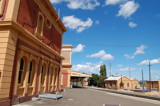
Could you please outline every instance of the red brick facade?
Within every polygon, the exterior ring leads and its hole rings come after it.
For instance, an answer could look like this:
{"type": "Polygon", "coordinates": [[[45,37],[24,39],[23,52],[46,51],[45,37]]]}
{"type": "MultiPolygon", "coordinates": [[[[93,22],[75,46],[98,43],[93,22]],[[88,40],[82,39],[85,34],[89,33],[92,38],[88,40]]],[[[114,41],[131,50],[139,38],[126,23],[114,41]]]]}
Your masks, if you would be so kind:
{"type": "Polygon", "coordinates": [[[59,53],[61,52],[62,35],[61,35],[52,24],[51,29],[48,28],[46,22],[47,18],[40,8],[39,7],[34,1],[35,0],[21,0],[20,3],[19,11],[18,13],[17,22],[23,27],[31,33],[35,35],[38,19],[38,13],[41,12],[43,14],[44,18],[43,36],[42,40],[45,44],[49,46],[59,53]]]}

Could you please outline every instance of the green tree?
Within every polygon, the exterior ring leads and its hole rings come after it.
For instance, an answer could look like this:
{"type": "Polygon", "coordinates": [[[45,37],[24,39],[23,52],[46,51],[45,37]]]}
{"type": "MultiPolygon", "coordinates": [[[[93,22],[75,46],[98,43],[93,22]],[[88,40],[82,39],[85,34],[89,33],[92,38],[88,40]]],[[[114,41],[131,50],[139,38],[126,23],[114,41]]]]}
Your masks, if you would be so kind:
{"type": "Polygon", "coordinates": [[[107,76],[106,69],[106,65],[101,65],[100,68],[100,75],[103,76],[107,76]]]}
{"type": "Polygon", "coordinates": [[[99,88],[100,87],[105,87],[105,82],[104,81],[107,77],[106,76],[107,74],[106,69],[106,65],[101,65],[100,68],[100,75],[98,83],[99,88]]]}
{"type": "Polygon", "coordinates": [[[94,85],[95,86],[99,85],[98,84],[99,79],[99,75],[97,74],[93,74],[91,75],[93,76],[88,79],[89,85],[90,86],[94,85]]]}

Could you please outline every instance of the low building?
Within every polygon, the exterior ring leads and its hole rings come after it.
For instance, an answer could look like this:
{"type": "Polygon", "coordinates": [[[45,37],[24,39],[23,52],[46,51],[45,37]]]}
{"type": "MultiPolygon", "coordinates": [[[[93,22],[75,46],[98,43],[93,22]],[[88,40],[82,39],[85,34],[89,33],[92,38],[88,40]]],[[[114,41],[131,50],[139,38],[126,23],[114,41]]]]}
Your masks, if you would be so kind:
{"type": "Polygon", "coordinates": [[[151,90],[160,91],[160,81],[146,81],[146,84],[147,90],[151,90]]]}
{"type": "Polygon", "coordinates": [[[122,77],[120,76],[114,76],[110,77],[106,79],[105,80],[105,88],[114,89],[127,89],[131,90],[132,89],[136,89],[137,83],[138,85],[138,80],[134,78],[131,78],[131,79],[127,77],[123,76],[122,77]]]}
{"type": "Polygon", "coordinates": [[[91,76],[91,75],[77,72],[73,71],[71,71],[71,75],[70,78],[71,80],[70,81],[71,85],[76,86],[83,86],[81,87],[86,86],[88,85],[88,78],[93,76],[91,76]]]}

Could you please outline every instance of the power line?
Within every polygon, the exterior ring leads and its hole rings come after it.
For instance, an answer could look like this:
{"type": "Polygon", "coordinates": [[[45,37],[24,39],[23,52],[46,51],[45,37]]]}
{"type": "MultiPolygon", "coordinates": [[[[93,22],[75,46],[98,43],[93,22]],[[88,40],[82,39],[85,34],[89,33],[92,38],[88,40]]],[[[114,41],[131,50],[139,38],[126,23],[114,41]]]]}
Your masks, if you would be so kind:
{"type": "MultiPolygon", "coordinates": [[[[97,46],[101,46],[102,48],[102,46],[109,47],[137,47],[141,45],[142,44],[106,44],[102,43],[104,44],[100,43],[90,43],[89,43],[84,42],[80,44],[83,44],[91,46],[95,46],[93,47],[97,46]]],[[[150,47],[160,47],[160,44],[144,44],[150,47]]],[[[71,42],[73,43],[69,42],[72,44],[77,44],[77,42],[71,42]]]]}

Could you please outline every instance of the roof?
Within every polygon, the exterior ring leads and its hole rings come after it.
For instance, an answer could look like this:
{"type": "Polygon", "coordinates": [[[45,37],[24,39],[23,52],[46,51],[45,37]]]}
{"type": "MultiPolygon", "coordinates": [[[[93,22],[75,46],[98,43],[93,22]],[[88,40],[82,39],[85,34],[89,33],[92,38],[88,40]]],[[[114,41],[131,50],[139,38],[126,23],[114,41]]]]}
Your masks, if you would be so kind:
{"type": "Polygon", "coordinates": [[[88,74],[78,73],[80,72],[71,71],[71,77],[92,77],[92,76],[88,74]]]}
{"type": "Polygon", "coordinates": [[[104,80],[107,81],[114,80],[118,80],[122,77],[120,76],[114,76],[110,77],[104,80]]]}
{"type": "MultiPolygon", "coordinates": [[[[121,76],[114,76],[110,77],[104,80],[105,81],[116,81],[122,78],[121,77],[121,76]]],[[[129,78],[125,76],[122,76],[122,77],[124,77],[130,80],[138,80],[135,78],[129,78]]]]}
{"type": "Polygon", "coordinates": [[[138,80],[135,78],[130,78],[130,80],[138,80]]]}

